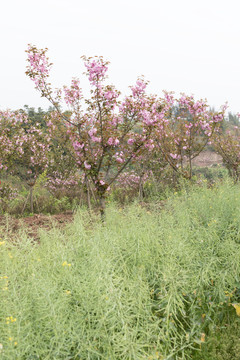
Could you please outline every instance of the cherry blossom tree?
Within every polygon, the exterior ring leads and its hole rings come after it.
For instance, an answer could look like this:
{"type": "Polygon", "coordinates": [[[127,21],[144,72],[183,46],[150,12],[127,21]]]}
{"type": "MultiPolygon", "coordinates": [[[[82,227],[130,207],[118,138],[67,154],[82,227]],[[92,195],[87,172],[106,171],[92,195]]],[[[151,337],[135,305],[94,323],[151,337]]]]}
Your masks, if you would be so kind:
{"type": "Polygon", "coordinates": [[[87,58],[82,56],[90,86],[91,98],[84,98],[78,79],[74,78],[71,83],[70,87],[65,86],[61,89],[53,90],[49,80],[50,69],[52,65],[46,55],[48,49],[38,49],[30,44],[27,51],[28,57],[28,65],[26,73],[33,81],[43,97],[47,98],[54,107],[56,111],[52,114],[60,125],[64,121],[73,151],[76,166],[84,172],[87,180],[93,184],[96,196],[98,198],[101,215],[104,219],[105,207],[105,197],[110,186],[127,167],[131,161],[149,149],[152,145],[151,137],[158,120],[164,116],[165,108],[159,108],[156,96],[146,94],[147,82],[142,78],[138,79],[135,86],[131,86],[131,94],[120,100],[120,92],[116,90],[114,86],[105,84],[108,67],[108,63],[101,57],[87,58]],[[69,110],[66,114],[62,109],[62,104],[67,105],[69,110]]]}
{"type": "MultiPolygon", "coordinates": [[[[217,153],[222,156],[223,162],[227,169],[230,175],[235,181],[239,181],[240,177],[240,130],[239,126],[234,126],[224,132],[221,128],[214,134],[213,141],[214,148],[217,153]]],[[[240,118],[240,113],[239,116],[240,118]]]]}
{"type": "Polygon", "coordinates": [[[215,130],[224,119],[224,114],[226,109],[226,105],[223,106],[220,112],[212,111],[205,100],[200,100],[196,101],[193,96],[189,96],[182,94],[180,98],[174,98],[174,94],[165,92],[165,96],[162,99],[162,106],[168,109],[168,111],[159,123],[155,133],[155,143],[167,163],[178,173],[182,176],[190,180],[192,176],[192,160],[202,152],[210,140],[215,130]]]}

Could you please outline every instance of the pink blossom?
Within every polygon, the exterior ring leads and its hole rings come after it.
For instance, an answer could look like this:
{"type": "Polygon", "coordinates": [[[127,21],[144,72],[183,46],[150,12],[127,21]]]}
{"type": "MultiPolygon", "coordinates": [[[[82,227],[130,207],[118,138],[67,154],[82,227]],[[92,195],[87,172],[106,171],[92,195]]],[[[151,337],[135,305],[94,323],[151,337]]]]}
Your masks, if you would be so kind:
{"type": "Polygon", "coordinates": [[[112,146],[114,143],[114,142],[113,138],[110,137],[107,142],[108,144],[108,145],[112,146]]]}
{"type": "Polygon", "coordinates": [[[90,135],[88,136],[94,136],[92,135],[96,134],[97,130],[96,128],[91,128],[93,129],[89,130],[88,134],[90,135]]]}
{"type": "Polygon", "coordinates": [[[84,160],[84,165],[87,170],[90,170],[91,169],[91,165],[89,164],[85,161],[84,160]]]}
{"type": "Polygon", "coordinates": [[[131,139],[128,139],[128,144],[131,145],[134,143],[134,139],[133,138],[129,138],[131,139]]]}

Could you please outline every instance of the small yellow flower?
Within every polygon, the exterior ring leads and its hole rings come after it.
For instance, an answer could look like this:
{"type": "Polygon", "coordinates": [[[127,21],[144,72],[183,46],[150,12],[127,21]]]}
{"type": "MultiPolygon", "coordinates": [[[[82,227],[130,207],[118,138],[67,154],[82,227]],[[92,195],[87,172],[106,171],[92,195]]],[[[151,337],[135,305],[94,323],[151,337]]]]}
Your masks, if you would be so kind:
{"type": "Polygon", "coordinates": [[[5,245],[5,241],[0,241],[0,246],[3,245],[5,245]]]}
{"type": "Polygon", "coordinates": [[[13,257],[11,253],[9,251],[8,254],[9,258],[11,258],[12,260],[13,257]]]}
{"type": "Polygon", "coordinates": [[[240,304],[237,304],[235,303],[231,305],[235,308],[237,316],[240,316],[240,304]]]}
{"type": "Polygon", "coordinates": [[[13,338],[11,337],[9,337],[9,341],[13,341],[13,338]]]}
{"type": "Polygon", "coordinates": [[[201,333],[201,337],[200,341],[203,342],[205,342],[205,333],[201,333]]]}
{"type": "Polygon", "coordinates": [[[17,319],[12,316],[8,316],[10,317],[6,317],[6,322],[7,324],[11,322],[14,323],[12,322],[16,322],[17,319]]]}
{"type": "Polygon", "coordinates": [[[65,290],[65,294],[70,295],[71,293],[71,291],[69,290],[65,290]]]}
{"type": "Polygon", "coordinates": [[[66,262],[68,261],[64,261],[62,265],[62,266],[66,266],[70,267],[72,265],[69,263],[66,262]]]}
{"type": "Polygon", "coordinates": [[[161,356],[157,350],[156,353],[154,355],[150,355],[148,358],[148,360],[162,360],[163,359],[162,354],[161,356]]]}
{"type": "Polygon", "coordinates": [[[16,345],[18,344],[16,340],[14,343],[14,346],[18,346],[16,345]]]}

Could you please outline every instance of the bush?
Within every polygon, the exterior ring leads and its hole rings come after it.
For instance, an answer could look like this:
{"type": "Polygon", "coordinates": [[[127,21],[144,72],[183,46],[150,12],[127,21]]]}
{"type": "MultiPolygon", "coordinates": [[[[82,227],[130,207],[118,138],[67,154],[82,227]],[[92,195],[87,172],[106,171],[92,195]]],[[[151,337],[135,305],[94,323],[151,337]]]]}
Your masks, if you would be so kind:
{"type": "Polygon", "coordinates": [[[193,176],[199,177],[199,176],[205,179],[209,182],[212,183],[216,182],[220,179],[226,179],[228,176],[228,171],[225,167],[216,165],[217,166],[207,167],[197,167],[193,168],[193,176]]]}

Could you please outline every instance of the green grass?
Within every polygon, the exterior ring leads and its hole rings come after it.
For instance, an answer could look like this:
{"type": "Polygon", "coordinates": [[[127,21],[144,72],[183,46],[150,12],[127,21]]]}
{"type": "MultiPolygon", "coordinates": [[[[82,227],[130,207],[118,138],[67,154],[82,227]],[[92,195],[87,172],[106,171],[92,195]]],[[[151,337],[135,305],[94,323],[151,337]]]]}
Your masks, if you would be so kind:
{"type": "Polygon", "coordinates": [[[77,212],[73,223],[64,230],[54,229],[49,232],[41,231],[40,244],[33,244],[23,231],[19,235],[19,241],[13,245],[3,233],[0,248],[0,329],[0,359],[7,360],[53,359],[112,360],[149,359],[153,360],[194,359],[222,359],[220,354],[229,353],[227,346],[234,343],[235,355],[230,360],[240,359],[240,351],[236,336],[240,323],[232,303],[240,303],[240,188],[229,183],[211,189],[199,188],[171,197],[163,210],[159,211],[154,203],[148,211],[136,204],[120,209],[112,205],[107,208],[107,221],[104,226],[95,219],[92,223],[84,209],[77,212]],[[201,342],[205,333],[205,343],[201,342]]]}

